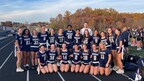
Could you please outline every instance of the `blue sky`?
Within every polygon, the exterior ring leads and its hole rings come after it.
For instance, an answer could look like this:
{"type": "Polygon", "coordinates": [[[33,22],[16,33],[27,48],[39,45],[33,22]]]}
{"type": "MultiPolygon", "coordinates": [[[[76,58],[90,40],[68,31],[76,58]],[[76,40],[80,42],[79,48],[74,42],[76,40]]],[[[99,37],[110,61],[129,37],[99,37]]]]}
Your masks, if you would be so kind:
{"type": "Polygon", "coordinates": [[[54,17],[56,17],[58,13],[63,14],[67,10],[71,12],[72,14],[76,10],[80,8],[84,8],[88,6],[94,8],[113,8],[120,12],[128,12],[132,13],[137,12],[144,13],[144,0],[0,0],[0,22],[3,21],[8,21],[8,20],[16,22],[35,22],[42,21],[46,22],[49,21],[49,18],[54,17]]]}

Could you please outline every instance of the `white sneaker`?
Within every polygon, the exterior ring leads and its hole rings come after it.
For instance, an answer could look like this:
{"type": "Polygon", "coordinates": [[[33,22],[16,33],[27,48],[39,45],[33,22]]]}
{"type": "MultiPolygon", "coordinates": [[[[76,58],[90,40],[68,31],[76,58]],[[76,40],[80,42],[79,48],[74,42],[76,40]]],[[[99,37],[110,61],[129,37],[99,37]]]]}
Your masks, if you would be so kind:
{"type": "Polygon", "coordinates": [[[115,72],[118,74],[123,74],[124,72],[125,71],[120,69],[115,72]]]}
{"type": "Polygon", "coordinates": [[[38,76],[40,73],[40,69],[38,65],[37,70],[38,76]]]}
{"type": "Polygon", "coordinates": [[[23,69],[19,67],[19,68],[16,69],[16,72],[23,72],[24,70],[23,69]]]}
{"type": "Polygon", "coordinates": [[[117,71],[119,68],[116,66],[115,65],[112,69],[112,70],[117,71]]]}
{"type": "Polygon", "coordinates": [[[140,50],[140,48],[137,48],[137,50],[140,50]]]}

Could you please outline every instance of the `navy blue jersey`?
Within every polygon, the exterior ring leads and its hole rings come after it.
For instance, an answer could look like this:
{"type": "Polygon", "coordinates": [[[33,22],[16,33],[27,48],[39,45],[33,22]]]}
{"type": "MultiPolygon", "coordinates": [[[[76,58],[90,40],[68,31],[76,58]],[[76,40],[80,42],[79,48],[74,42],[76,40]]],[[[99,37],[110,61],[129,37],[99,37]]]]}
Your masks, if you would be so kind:
{"type": "Polygon", "coordinates": [[[19,46],[22,46],[22,35],[20,35],[16,34],[15,39],[16,40],[18,41],[19,46]]]}
{"type": "Polygon", "coordinates": [[[108,39],[104,38],[101,38],[101,42],[105,44],[106,46],[107,48],[109,44],[109,43],[108,39]]]}
{"type": "Polygon", "coordinates": [[[56,40],[57,44],[62,45],[63,44],[65,39],[63,33],[62,35],[58,35],[57,33],[56,38],[56,40]]]}
{"type": "Polygon", "coordinates": [[[73,50],[73,61],[76,62],[80,61],[81,59],[81,51],[75,52],[77,51],[73,50]]]}
{"type": "Polygon", "coordinates": [[[68,50],[66,51],[61,50],[60,53],[62,57],[62,61],[68,61],[69,59],[69,54],[70,54],[68,50]]]}
{"type": "Polygon", "coordinates": [[[94,62],[98,62],[99,60],[99,52],[97,52],[99,51],[95,52],[92,50],[91,49],[91,54],[92,56],[91,61],[94,62]]]}
{"type": "Polygon", "coordinates": [[[51,44],[55,44],[56,39],[56,35],[55,34],[53,35],[49,35],[48,40],[48,42],[51,46],[51,44]]]}
{"type": "Polygon", "coordinates": [[[31,36],[22,36],[22,44],[23,48],[25,46],[30,46],[31,44],[31,36]]]}
{"type": "Polygon", "coordinates": [[[95,36],[93,34],[92,38],[93,42],[94,43],[98,46],[100,42],[100,36],[99,35],[95,36]]]}
{"type": "Polygon", "coordinates": [[[39,40],[38,36],[32,36],[31,39],[31,47],[34,48],[38,48],[39,46],[39,40]]]}
{"type": "Polygon", "coordinates": [[[119,47],[120,43],[121,40],[123,43],[123,39],[121,33],[116,39],[116,46],[119,47]]]}
{"type": "Polygon", "coordinates": [[[46,63],[47,59],[47,52],[45,51],[46,52],[41,52],[39,51],[37,56],[41,63],[46,63]]]}
{"type": "Polygon", "coordinates": [[[82,35],[76,36],[75,34],[74,39],[74,44],[81,45],[82,43],[82,35]]]}
{"type": "Polygon", "coordinates": [[[115,45],[116,43],[115,44],[116,39],[116,35],[114,34],[110,35],[108,35],[108,40],[110,45],[115,45]]]}
{"type": "Polygon", "coordinates": [[[66,30],[63,32],[65,39],[65,41],[68,42],[73,42],[75,34],[75,31],[74,30],[68,31],[70,30],[66,30]]]}
{"type": "Polygon", "coordinates": [[[99,61],[100,63],[105,65],[107,63],[108,59],[108,55],[110,54],[109,50],[102,50],[98,53],[100,54],[99,61]]]}
{"type": "Polygon", "coordinates": [[[40,43],[45,44],[46,44],[48,37],[48,32],[43,33],[40,32],[39,31],[38,36],[40,43]]]}
{"type": "Polygon", "coordinates": [[[57,58],[58,54],[56,50],[55,51],[49,50],[48,53],[48,61],[56,61],[56,56],[57,58]]]}
{"type": "Polygon", "coordinates": [[[85,63],[89,63],[90,61],[90,51],[88,49],[88,52],[86,52],[82,51],[82,57],[83,57],[82,61],[85,63]]]}
{"type": "Polygon", "coordinates": [[[83,44],[90,45],[92,39],[91,36],[89,37],[84,37],[83,40],[83,44]]]}
{"type": "Polygon", "coordinates": [[[123,39],[126,41],[128,41],[129,35],[128,31],[124,31],[122,34],[123,39]]]}

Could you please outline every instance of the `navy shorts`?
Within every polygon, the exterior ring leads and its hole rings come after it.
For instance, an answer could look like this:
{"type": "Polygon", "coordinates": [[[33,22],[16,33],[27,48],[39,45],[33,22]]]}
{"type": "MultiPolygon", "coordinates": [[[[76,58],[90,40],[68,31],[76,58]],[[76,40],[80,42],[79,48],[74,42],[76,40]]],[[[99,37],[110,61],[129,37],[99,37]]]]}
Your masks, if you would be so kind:
{"type": "Polygon", "coordinates": [[[33,47],[29,48],[32,50],[30,51],[37,52],[40,50],[37,48],[31,48],[33,47]]]}
{"type": "Polygon", "coordinates": [[[68,61],[62,61],[61,64],[69,64],[68,61]]]}
{"type": "Polygon", "coordinates": [[[70,49],[74,48],[73,47],[73,42],[69,42],[71,43],[67,44],[67,48],[70,49]]]}
{"type": "MultiPolygon", "coordinates": [[[[119,50],[119,48],[117,48],[116,51],[117,53],[119,50]]],[[[122,47],[120,50],[120,53],[122,53],[122,47]]]]}
{"type": "Polygon", "coordinates": [[[100,62],[100,67],[106,68],[105,65],[106,67],[106,63],[100,62]]]}
{"type": "Polygon", "coordinates": [[[21,51],[21,47],[20,47],[15,47],[17,48],[15,48],[17,52],[18,50],[18,48],[19,48],[20,52],[21,51]]]}
{"type": "Polygon", "coordinates": [[[22,46],[21,52],[22,51],[27,51],[27,52],[31,51],[30,48],[30,46],[22,46]]]}
{"type": "Polygon", "coordinates": [[[84,64],[85,66],[90,64],[90,62],[82,62],[83,66],[84,64]]]}
{"type": "Polygon", "coordinates": [[[41,66],[43,67],[47,65],[47,63],[42,63],[41,66]]]}
{"type": "Polygon", "coordinates": [[[116,45],[112,45],[111,48],[111,50],[116,50],[116,45]]]}
{"type": "Polygon", "coordinates": [[[72,61],[72,64],[76,65],[80,65],[82,63],[80,61],[76,62],[77,61],[72,61]]]}
{"type": "Polygon", "coordinates": [[[99,66],[99,62],[95,63],[94,64],[92,61],[91,66],[99,66]]]}
{"type": "Polygon", "coordinates": [[[128,47],[128,40],[124,40],[124,47],[128,47]]]}
{"type": "Polygon", "coordinates": [[[47,64],[56,64],[58,62],[54,61],[47,61],[47,64]]]}

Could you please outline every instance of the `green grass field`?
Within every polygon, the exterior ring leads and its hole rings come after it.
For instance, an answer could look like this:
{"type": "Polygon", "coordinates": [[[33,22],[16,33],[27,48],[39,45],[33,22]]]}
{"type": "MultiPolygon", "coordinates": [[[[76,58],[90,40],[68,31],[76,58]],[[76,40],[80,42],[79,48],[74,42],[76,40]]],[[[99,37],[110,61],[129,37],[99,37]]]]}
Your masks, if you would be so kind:
{"type": "Polygon", "coordinates": [[[132,54],[142,57],[144,57],[144,47],[142,50],[138,51],[136,49],[138,48],[129,46],[129,53],[127,54],[132,54]]]}

